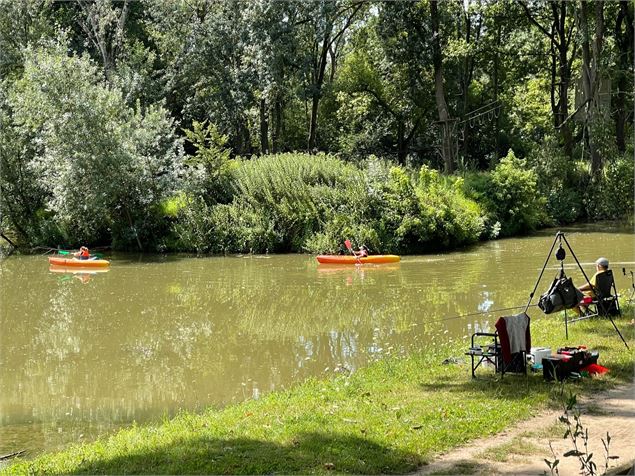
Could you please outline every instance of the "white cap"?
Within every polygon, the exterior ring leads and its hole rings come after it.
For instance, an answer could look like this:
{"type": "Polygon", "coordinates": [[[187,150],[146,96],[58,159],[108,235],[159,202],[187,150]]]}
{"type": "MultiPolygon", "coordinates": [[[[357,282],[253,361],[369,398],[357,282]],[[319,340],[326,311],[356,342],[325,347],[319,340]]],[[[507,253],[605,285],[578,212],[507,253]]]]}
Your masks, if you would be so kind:
{"type": "Polygon", "coordinates": [[[595,261],[595,265],[596,264],[605,268],[608,268],[609,266],[609,262],[607,258],[601,257],[595,261]]]}

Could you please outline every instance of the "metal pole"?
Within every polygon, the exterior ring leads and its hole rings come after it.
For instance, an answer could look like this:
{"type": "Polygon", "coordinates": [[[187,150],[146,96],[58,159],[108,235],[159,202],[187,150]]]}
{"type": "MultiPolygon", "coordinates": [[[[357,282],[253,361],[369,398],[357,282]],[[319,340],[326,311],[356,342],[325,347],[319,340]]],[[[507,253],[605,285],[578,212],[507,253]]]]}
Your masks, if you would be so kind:
{"type": "Polygon", "coordinates": [[[562,234],[559,230],[556,235],[556,236],[550,250],[547,255],[547,257],[541,271],[537,281],[533,290],[530,294],[529,301],[528,301],[524,312],[526,313],[528,309],[535,294],[535,292],[543,275],[548,262],[556,243],[562,234]]]}

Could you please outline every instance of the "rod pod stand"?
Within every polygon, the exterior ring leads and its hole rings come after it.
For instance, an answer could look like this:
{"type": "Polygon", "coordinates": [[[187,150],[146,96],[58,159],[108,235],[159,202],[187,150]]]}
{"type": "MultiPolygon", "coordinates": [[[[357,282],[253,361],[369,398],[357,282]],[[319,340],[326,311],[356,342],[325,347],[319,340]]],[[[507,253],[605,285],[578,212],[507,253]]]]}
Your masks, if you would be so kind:
{"type": "MultiPolygon", "coordinates": [[[[530,294],[528,302],[525,309],[525,314],[529,307],[537,289],[545,270],[552,252],[557,243],[559,246],[556,255],[556,259],[560,261],[561,269],[561,276],[564,272],[564,261],[566,254],[562,244],[564,242],[589,286],[595,292],[595,287],[591,284],[589,279],[577,258],[565,236],[564,232],[558,231],[555,237],[533,290],[530,294]]],[[[604,315],[608,316],[615,330],[623,342],[627,349],[629,349],[628,345],[611,316],[606,310],[602,301],[598,301],[598,305],[602,311],[604,315]]],[[[568,326],[567,313],[565,308],[564,312],[565,318],[565,329],[566,339],[568,339],[568,326]]]]}

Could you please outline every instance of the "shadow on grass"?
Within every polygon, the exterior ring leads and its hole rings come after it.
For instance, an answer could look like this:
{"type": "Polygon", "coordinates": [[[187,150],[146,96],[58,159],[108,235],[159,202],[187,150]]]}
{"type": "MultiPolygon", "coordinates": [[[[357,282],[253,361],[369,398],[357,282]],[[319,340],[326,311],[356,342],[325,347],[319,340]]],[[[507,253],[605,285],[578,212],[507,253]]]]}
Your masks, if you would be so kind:
{"type": "Polygon", "coordinates": [[[191,439],[183,439],[169,445],[113,457],[103,457],[83,464],[64,474],[224,474],[321,473],[331,471],[341,474],[402,474],[415,469],[423,463],[417,455],[389,448],[360,437],[308,433],[298,436],[288,446],[252,439],[216,439],[203,436],[191,439]]]}
{"type": "MultiPolygon", "coordinates": [[[[485,397],[509,400],[520,399],[524,399],[529,390],[549,391],[550,385],[543,379],[542,374],[533,374],[528,371],[528,375],[507,373],[502,379],[499,373],[494,373],[493,370],[483,370],[480,374],[478,369],[476,378],[465,381],[448,381],[428,383],[422,382],[419,386],[424,392],[432,392],[445,391],[470,394],[481,394],[485,397]]],[[[478,399],[477,395],[473,397],[478,399]]]]}

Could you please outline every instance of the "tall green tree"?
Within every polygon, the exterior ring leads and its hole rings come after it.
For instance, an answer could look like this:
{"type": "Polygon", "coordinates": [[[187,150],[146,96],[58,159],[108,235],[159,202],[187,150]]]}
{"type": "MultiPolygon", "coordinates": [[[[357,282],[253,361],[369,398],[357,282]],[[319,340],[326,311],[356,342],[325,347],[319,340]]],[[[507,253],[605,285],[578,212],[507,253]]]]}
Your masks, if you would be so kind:
{"type": "Polygon", "coordinates": [[[303,18],[298,21],[297,27],[301,29],[300,33],[305,53],[303,71],[307,97],[310,101],[309,124],[307,147],[310,152],[317,147],[318,115],[319,107],[323,94],[323,89],[326,78],[327,67],[331,67],[332,76],[337,65],[333,60],[337,58],[335,52],[338,48],[341,40],[358,16],[366,4],[365,0],[322,0],[314,2],[300,3],[303,18]]]}
{"type": "Polygon", "coordinates": [[[45,209],[58,227],[62,236],[71,242],[112,240],[124,247],[134,243],[141,249],[147,248],[158,220],[157,206],[177,185],[182,153],[180,142],[174,135],[173,123],[161,106],[137,107],[133,109],[127,106],[121,92],[104,84],[102,70],[87,58],[67,54],[67,44],[63,41],[42,47],[31,47],[26,50],[24,73],[11,87],[7,103],[12,115],[13,130],[34,146],[25,167],[37,176],[36,185],[46,194],[45,209]]]}
{"type": "Polygon", "coordinates": [[[531,23],[535,27],[549,39],[549,49],[551,58],[550,67],[550,99],[553,116],[554,126],[560,133],[565,153],[571,159],[573,152],[573,138],[569,112],[569,89],[571,85],[572,65],[576,57],[577,48],[575,30],[576,25],[573,16],[575,5],[565,0],[549,0],[549,2],[517,0],[524,10],[527,17],[531,23]]]}

